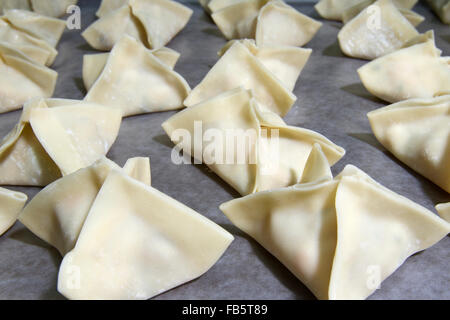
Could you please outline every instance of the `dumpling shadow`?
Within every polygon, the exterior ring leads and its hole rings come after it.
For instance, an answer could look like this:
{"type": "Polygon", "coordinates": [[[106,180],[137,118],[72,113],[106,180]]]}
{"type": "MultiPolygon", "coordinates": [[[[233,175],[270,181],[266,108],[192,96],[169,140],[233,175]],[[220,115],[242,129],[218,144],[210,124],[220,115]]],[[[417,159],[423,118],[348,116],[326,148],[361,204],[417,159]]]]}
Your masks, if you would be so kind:
{"type": "Polygon", "coordinates": [[[87,91],[84,85],[83,79],[79,77],[75,77],[74,80],[76,86],[84,96],[85,95],[87,94],[87,91]]]}
{"type": "Polygon", "coordinates": [[[337,57],[345,57],[341,50],[338,42],[336,40],[334,43],[326,47],[322,52],[322,53],[324,56],[337,57]]]}
{"type": "Polygon", "coordinates": [[[166,134],[162,134],[162,135],[155,136],[151,139],[154,141],[169,148],[173,148],[175,146],[166,134]]]}
{"type": "Polygon", "coordinates": [[[367,90],[362,84],[363,83],[352,83],[354,84],[347,85],[340,88],[342,90],[355,96],[363,98],[379,104],[384,104],[384,101],[374,96],[369,92],[367,90]]]}
{"type": "Polygon", "coordinates": [[[214,36],[219,38],[223,38],[223,36],[219,29],[214,27],[206,27],[208,28],[203,28],[201,31],[206,34],[214,36]]]}
{"type": "Polygon", "coordinates": [[[366,143],[387,154],[389,153],[379,142],[373,134],[369,133],[348,133],[348,135],[361,141],[366,143]]]}

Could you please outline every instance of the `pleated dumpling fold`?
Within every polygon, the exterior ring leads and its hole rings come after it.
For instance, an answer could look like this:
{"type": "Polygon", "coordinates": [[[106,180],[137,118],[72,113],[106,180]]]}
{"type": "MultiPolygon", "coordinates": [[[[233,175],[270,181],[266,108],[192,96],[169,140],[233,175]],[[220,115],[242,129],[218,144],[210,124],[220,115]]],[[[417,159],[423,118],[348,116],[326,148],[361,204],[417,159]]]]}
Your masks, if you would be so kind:
{"type": "Polygon", "coordinates": [[[4,188],[0,188],[0,236],[4,234],[16,221],[19,215],[27,200],[27,196],[23,193],[9,190],[4,188]]]}
{"type": "MultiPolygon", "coordinates": [[[[114,47],[109,55],[101,73],[86,95],[85,101],[102,104],[120,109],[123,116],[127,116],[145,113],[179,109],[183,107],[183,102],[190,92],[190,88],[186,80],[168,65],[158,58],[158,54],[148,49],[141,43],[132,37],[124,36],[114,47]]],[[[174,54],[170,51],[168,59],[173,59],[174,54]]],[[[96,73],[99,68],[95,68],[92,73],[96,73]]],[[[85,78],[92,78],[92,75],[85,78]]]]}
{"type": "Polygon", "coordinates": [[[450,94],[433,98],[407,100],[370,112],[368,116],[373,131],[378,141],[396,157],[410,167],[450,193],[450,94]]]}
{"type": "Polygon", "coordinates": [[[128,176],[122,171],[113,169],[106,178],[91,207],[73,250],[65,255],[60,268],[58,280],[58,291],[70,299],[148,299],[163,292],[199,277],[210,269],[219,259],[233,240],[233,236],[219,226],[200,214],[157,190],[128,176]]]}
{"type": "Polygon", "coordinates": [[[309,42],[315,35],[321,27],[321,23],[301,13],[281,0],[242,0],[240,1],[211,1],[208,6],[212,12],[212,18],[221,31],[227,39],[254,38],[258,46],[273,45],[302,46],[309,42]]]}
{"type": "MultiPolygon", "coordinates": [[[[365,6],[370,5],[369,0],[320,0],[315,6],[316,11],[318,12],[320,16],[326,19],[342,21],[344,13],[353,7],[358,6],[365,6]]],[[[419,0],[392,0],[395,5],[399,8],[408,10],[412,9],[419,0]]]]}
{"type": "Polygon", "coordinates": [[[429,5],[440,18],[442,22],[446,24],[450,24],[450,2],[446,0],[426,0],[429,5]]]}
{"type": "MultiPolygon", "coordinates": [[[[62,256],[74,248],[84,222],[95,199],[108,174],[114,169],[120,170],[119,166],[112,161],[105,158],[101,158],[88,167],[79,170],[63,177],[50,184],[36,195],[24,209],[18,219],[32,232],[37,236],[58,249],[62,256]]],[[[130,158],[122,170],[128,175],[137,180],[149,185],[151,180],[150,163],[148,158],[130,158]]]]}
{"type": "Polygon", "coordinates": [[[222,204],[220,208],[235,226],[251,236],[279,260],[320,299],[340,300],[345,299],[365,299],[380,287],[381,282],[391,275],[408,257],[435,244],[450,232],[450,224],[423,207],[402,196],[395,193],[379,184],[356,167],[349,165],[334,179],[323,178],[313,182],[299,184],[292,187],[257,193],[222,204]]]}
{"type": "Polygon", "coordinates": [[[255,98],[264,109],[283,116],[288,113],[296,100],[295,96],[281,80],[273,73],[249,50],[247,46],[240,42],[234,42],[226,51],[215,65],[211,69],[204,78],[190,93],[184,102],[185,106],[190,107],[224,92],[234,89],[241,86],[252,91],[255,98]]]}
{"type": "Polygon", "coordinates": [[[120,110],[100,105],[75,100],[53,99],[36,99],[26,102],[19,122],[3,140],[0,144],[0,185],[18,185],[45,186],[63,175],[69,174],[81,168],[88,166],[106,154],[117,137],[122,119],[120,110]]]}
{"type": "Polygon", "coordinates": [[[0,0],[0,14],[3,10],[12,9],[20,9],[24,10],[33,11],[37,13],[51,17],[59,17],[64,15],[67,13],[67,9],[72,5],[76,5],[79,0],[0,0]]]}
{"type": "Polygon", "coordinates": [[[245,195],[259,191],[292,185],[298,182],[302,174],[307,159],[315,143],[320,144],[330,165],[334,164],[344,155],[345,151],[320,134],[310,130],[286,125],[282,119],[274,113],[262,111],[251,92],[240,87],[226,92],[182,111],[170,118],[161,125],[170,138],[176,145],[176,150],[181,151],[186,155],[194,157],[197,162],[204,163],[214,172],[241,194],[245,195]]]}
{"type": "Polygon", "coordinates": [[[392,103],[413,98],[431,98],[435,96],[450,92],[450,70],[449,57],[441,57],[441,50],[437,49],[433,39],[427,40],[393,52],[370,62],[361,67],[358,71],[359,76],[363,84],[368,91],[379,98],[392,103]]]}
{"type": "Polygon", "coordinates": [[[366,8],[354,18],[344,25],[338,34],[338,38],[341,49],[347,56],[364,59],[372,60],[385,55],[403,47],[403,45],[413,38],[419,35],[418,31],[415,28],[396,7],[391,0],[378,0],[372,5],[366,8]]]}
{"type": "Polygon", "coordinates": [[[436,207],[436,209],[441,217],[445,220],[450,223],[450,202],[448,203],[438,204],[436,207]]]}
{"type": "Polygon", "coordinates": [[[33,98],[47,98],[52,96],[56,85],[57,76],[57,72],[43,65],[37,63],[32,60],[15,46],[11,45],[6,42],[0,42],[0,113],[8,112],[12,110],[20,109],[25,102],[33,98]]]}
{"type": "MultiPolygon", "coordinates": [[[[110,11],[103,9],[107,12],[101,14],[101,18],[88,27],[82,34],[86,41],[95,49],[109,51],[125,34],[133,37],[140,41],[149,48],[156,49],[163,47],[185,27],[193,13],[191,9],[175,1],[169,0],[128,0],[125,5],[121,6],[114,10],[110,11]]],[[[111,3],[113,9],[114,8],[120,3],[111,3]]]]}

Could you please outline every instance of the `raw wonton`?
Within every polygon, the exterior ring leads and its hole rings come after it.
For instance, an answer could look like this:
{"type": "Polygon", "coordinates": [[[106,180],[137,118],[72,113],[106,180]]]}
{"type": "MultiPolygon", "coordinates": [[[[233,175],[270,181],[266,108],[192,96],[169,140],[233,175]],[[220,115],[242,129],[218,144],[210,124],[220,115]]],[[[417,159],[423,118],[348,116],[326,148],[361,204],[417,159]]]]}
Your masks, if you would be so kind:
{"type": "Polygon", "coordinates": [[[178,109],[183,108],[183,101],[189,94],[190,88],[187,82],[177,73],[159,59],[141,43],[135,39],[125,35],[115,46],[109,56],[105,67],[87,94],[85,101],[97,103],[120,109],[123,116],[127,116],[145,113],[178,109]]]}
{"type": "Polygon", "coordinates": [[[266,109],[274,112],[283,116],[290,110],[296,99],[295,95],[269,70],[240,42],[236,42],[227,50],[216,64],[211,69],[200,83],[191,92],[184,102],[187,107],[192,106],[215,96],[226,91],[242,86],[252,91],[257,101],[266,109]]]}
{"type": "Polygon", "coordinates": [[[412,98],[429,98],[446,92],[450,92],[450,67],[447,57],[440,57],[441,51],[435,47],[434,40],[430,40],[393,52],[368,63],[359,69],[358,73],[363,84],[369,92],[378,97],[389,102],[396,102],[412,98]]]}
{"type": "Polygon", "coordinates": [[[9,9],[13,9],[32,10],[40,14],[52,17],[58,17],[63,16],[66,12],[67,8],[71,5],[77,4],[78,0],[0,0],[0,13],[2,13],[2,10],[9,9]]]}
{"type": "Polygon", "coordinates": [[[37,38],[45,41],[52,46],[55,47],[59,41],[64,31],[66,24],[64,20],[44,16],[30,11],[12,9],[14,10],[5,10],[4,15],[2,19],[10,23],[16,28],[29,34],[37,38]]]}
{"type": "Polygon", "coordinates": [[[450,232],[450,225],[426,209],[378,184],[362,171],[352,166],[347,166],[341,174],[332,180],[324,179],[314,182],[296,185],[291,187],[254,194],[222,204],[220,208],[237,227],[251,236],[276,257],[320,299],[364,299],[373,293],[382,281],[390,275],[411,255],[432,246],[450,232]]]}
{"type": "Polygon", "coordinates": [[[224,93],[182,111],[172,117],[162,124],[165,131],[173,142],[177,145],[177,149],[194,158],[205,163],[217,174],[241,194],[245,195],[256,192],[291,185],[297,183],[302,174],[307,159],[315,143],[320,144],[330,164],[334,164],[344,155],[345,151],[321,135],[313,131],[301,128],[287,126],[281,118],[272,112],[262,112],[250,92],[241,87],[224,93]],[[196,141],[199,134],[201,141],[196,141]]]}
{"type": "Polygon", "coordinates": [[[198,213],[151,187],[139,182],[114,169],[106,179],[86,219],[74,249],[65,256],[60,268],[58,280],[58,291],[70,299],[147,299],[201,276],[216,263],[233,240],[233,236],[219,226],[198,213]],[[79,278],[73,277],[75,270],[79,278]]]}
{"type": "Polygon", "coordinates": [[[370,112],[368,116],[374,133],[380,143],[399,159],[413,169],[426,177],[450,193],[450,94],[434,98],[422,99],[415,99],[404,101],[370,112]]]}
{"type": "MultiPolygon", "coordinates": [[[[83,81],[85,86],[87,90],[89,90],[102,73],[109,57],[109,53],[101,53],[97,54],[88,54],[83,56],[83,81]]],[[[180,54],[177,52],[169,48],[163,47],[163,48],[155,50],[150,51],[153,55],[170,68],[173,69],[175,65],[179,58],[180,54]]]]}
{"type": "Polygon", "coordinates": [[[436,209],[441,217],[448,222],[450,222],[450,203],[446,203],[444,204],[440,204],[436,206],[436,209]]]}
{"type": "Polygon", "coordinates": [[[154,49],[158,49],[164,46],[177,34],[183,29],[189,20],[192,14],[192,10],[177,2],[169,0],[129,0],[127,4],[105,14],[85,30],[82,35],[91,46],[99,50],[111,50],[114,45],[125,35],[131,36],[139,40],[148,47],[154,49]]]}
{"type": "Polygon", "coordinates": [[[73,100],[53,99],[34,99],[25,104],[19,123],[15,127],[3,140],[0,145],[0,184],[17,185],[45,186],[63,175],[69,174],[79,169],[90,165],[108,152],[118,133],[121,121],[121,113],[117,109],[91,103],[73,100]]]}
{"type": "Polygon", "coordinates": [[[2,188],[0,188],[0,236],[6,232],[16,221],[24,205],[27,200],[27,196],[23,193],[12,191],[2,188]]]}
{"type": "MultiPolygon", "coordinates": [[[[369,2],[366,0],[320,0],[318,4],[316,4],[315,8],[319,15],[326,19],[342,21],[344,12],[352,7],[369,2]]],[[[393,0],[393,2],[398,8],[411,10],[418,1],[419,0],[393,0]]]]}
{"type": "Polygon", "coordinates": [[[292,7],[280,0],[244,0],[240,1],[213,1],[208,5],[212,10],[212,18],[221,31],[227,39],[255,38],[257,46],[270,45],[278,45],[301,46],[310,41],[321,27],[321,23],[302,14],[292,7]]]}
{"type": "Polygon", "coordinates": [[[286,86],[286,88],[292,91],[300,74],[307,62],[312,52],[312,49],[307,49],[288,46],[268,46],[260,47],[256,46],[255,41],[248,39],[242,40],[231,40],[220,50],[219,55],[222,56],[234,43],[238,41],[242,44],[270,71],[286,86]]]}
{"type": "MultiPolygon", "coordinates": [[[[100,189],[109,173],[114,169],[120,170],[120,167],[113,162],[105,158],[101,158],[89,167],[83,168],[73,173],[63,177],[50,184],[36,195],[24,209],[19,218],[20,222],[24,224],[28,229],[36,235],[56,248],[63,256],[68,252],[73,249],[75,245],[85,220],[92,205],[100,189]]],[[[134,158],[128,160],[123,170],[128,175],[138,180],[150,185],[150,164],[148,158],[134,158]]]]}
{"type": "Polygon", "coordinates": [[[406,42],[419,35],[417,31],[414,27],[403,15],[390,0],[379,0],[365,9],[353,19],[343,26],[338,35],[338,38],[341,49],[347,56],[358,58],[371,60],[385,55],[401,48],[406,42]],[[376,12],[374,8],[378,8],[376,12]]]}
{"type": "Polygon", "coordinates": [[[116,10],[125,5],[128,3],[128,0],[102,0],[101,4],[99,8],[96,13],[96,16],[100,18],[115,10],[116,10]]]}
{"type": "Polygon", "coordinates": [[[427,0],[427,2],[437,15],[440,17],[441,21],[447,24],[450,24],[450,2],[447,0],[427,0]]]}
{"type": "Polygon", "coordinates": [[[21,108],[25,102],[32,98],[40,97],[44,98],[52,96],[55,88],[58,73],[50,69],[45,66],[35,63],[21,51],[5,42],[0,42],[0,113],[2,113],[21,108]]]}
{"type": "Polygon", "coordinates": [[[17,29],[5,20],[0,19],[0,42],[5,42],[22,52],[31,60],[39,64],[46,65],[48,66],[52,64],[58,52],[49,44],[45,41],[37,38],[17,29]]]}

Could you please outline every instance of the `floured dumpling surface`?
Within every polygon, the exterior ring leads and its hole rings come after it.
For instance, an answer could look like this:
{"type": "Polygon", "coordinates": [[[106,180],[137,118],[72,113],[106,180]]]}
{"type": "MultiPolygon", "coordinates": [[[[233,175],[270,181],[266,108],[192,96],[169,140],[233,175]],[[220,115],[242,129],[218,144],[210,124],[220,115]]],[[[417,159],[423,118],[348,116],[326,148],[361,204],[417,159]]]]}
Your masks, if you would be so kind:
{"type": "MultiPolygon", "coordinates": [[[[114,169],[120,170],[120,167],[113,162],[103,157],[90,166],[63,177],[50,184],[36,195],[24,209],[20,216],[19,220],[31,231],[36,235],[56,248],[63,256],[68,252],[74,248],[79,235],[90,209],[100,189],[109,173],[114,169]]],[[[150,164],[148,158],[133,158],[128,160],[123,169],[124,173],[138,180],[150,185],[150,164]]]]}
{"type": "Polygon", "coordinates": [[[266,112],[259,108],[257,101],[248,90],[238,88],[226,92],[180,112],[164,122],[162,126],[173,142],[177,145],[177,149],[198,160],[202,161],[224,180],[243,195],[259,191],[282,187],[297,183],[301,176],[308,157],[315,143],[320,144],[330,164],[336,163],[344,154],[344,150],[316,132],[296,127],[287,126],[281,118],[272,112],[266,112]],[[205,138],[200,142],[187,138],[194,137],[199,129],[203,131],[205,138]],[[236,143],[230,141],[238,139],[236,143]]]}
{"type": "Polygon", "coordinates": [[[420,43],[396,51],[374,60],[368,63],[359,69],[358,73],[365,88],[374,95],[389,102],[397,102],[403,100],[414,98],[431,98],[435,96],[446,92],[450,92],[450,67],[447,57],[441,57],[441,51],[437,49],[432,38],[424,42],[420,43]]]}
{"type": "Polygon", "coordinates": [[[12,9],[19,9],[33,11],[40,14],[52,17],[59,17],[64,15],[67,13],[67,9],[72,5],[76,5],[79,0],[0,0],[0,14],[3,10],[12,9]]]}
{"type": "Polygon", "coordinates": [[[237,227],[251,236],[277,258],[320,299],[365,299],[410,256],[435,244],[450,232],[450,225],[428,210],[380,185],[363,172],[355,167],[347,166],[341,174],[334,179],[323,179],[286,188],[257,193],[222,204],[220,208],[237,227]]]}
{"type": "MultiPolygon", "coordinates": [[[[126,35],[115,46],[107,58],[106,66],[103,61],[99,62],[104,66],[99,77],[91,87],[84,101],[106,105],[121,110],[123,116],[127,116],[145,113],[178,109],[183,108],[183,102],[190,92],[190,88],[186,80],[158,58],[156,53],[149,50],[137,40],[126,35]]],[[[91,74],[95,74],[97,69],[93,69],[91,74]]],[[[89,75],[85,78],[95,78],[89,75]]],[[[98,60],[102,60],[102,55],[98,60]]]]}
{"type": "Polygon", "coordinates": [[[15,127],[3,140],[0,145],[0,184],[44,186],[64,175],[69,174],[81,168],[88,166],[106,154],[117,137],[121,122],[121,114],[120,110],[96,104],[73,100],[53,99],[35,99],[30,101],[25,105],[19,122],[15,127]]]}
{"type": "Polygon", "coordinates": [[[403,15],[396,7],[391,0],[379,0],[365,9],[353,19],[343,26],[338,35],[339,44],[343,52],[347,55],[352,57],[371,60],[387,54],[401,48],[406,42],[419,35],[417,31],[414,27],[403,15]]]}
{"type": "Polygon", "coordinates": [[[413,169],[426,177],[448,192],[450,192],[450,94],[434,98],[406,100],[371,112],[368,115],[373,131],[380,143],[396,156],[400,160],[413,169]]]}
{"type": "Polygon", "coordinates": [[[120,6],[120,2],[112,1],[107,1],[100,9],[100,19],[95,22],[84,31],[82,35],[91,46],[96,49],[108,51],[125,35],[131,36],[140,41],[148,47],[154,49],[162,48],[186,26],[192,14],[192,10],[177,2],[169,0],[128,0],[124,5],[120,6]]]}
{"type": "Polygon", "coordinates": [[[248,90],[252,90],[256,99],[263,108],[284,116],[290,110],[296,99],[292,92],[269,70],[260,61],[246,46],[239,42],[235,42],[222,56],[219,61],[215,64],[201,82],[193,89],[184,102],[185,106],[190,107],[224,92],[234,89],[241,86],[248,90]]]}
{"type": "Polygon", "coordinates": [[[8,190],[4,188],[0,188],[0,236],[6,232],[16,221],[21,211],[27,200],[27,196],[22,193],[8,190]]]}
{"type": "Polygon", "coordinates": [[[310,41],[318,31],[322,24],[315,20],[308,17],[280,0],[242,0],[238,1],[212,1],[208,4],[208,8],[212,11],[212,18],[221,31],[227,39],[254,38],[258,46],[271,45],[302,46],[310,41]]]}
{"type": "Polygon", "coordinates": [[[155,189],[131,178],[121,171],[112,170],[103,184],[88,214],[75,247],[64,258],[60,268],[58,280],[58,291],[70,299],[147,299],[194,279],[200,276],[212,267],[222,255],[233,239],[232,235],[205,217],[155,189]],[[73,279],[73,270],[77,271],[79,279],[73,279]]]}

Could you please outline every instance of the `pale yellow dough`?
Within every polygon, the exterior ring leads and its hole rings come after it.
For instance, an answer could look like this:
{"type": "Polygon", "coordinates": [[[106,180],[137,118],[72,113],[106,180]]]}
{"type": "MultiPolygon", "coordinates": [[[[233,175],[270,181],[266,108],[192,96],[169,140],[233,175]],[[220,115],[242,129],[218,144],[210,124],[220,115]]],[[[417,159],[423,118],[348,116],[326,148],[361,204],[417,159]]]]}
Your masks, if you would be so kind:
{"type": "Polygon", "coordinates": [[[441,217],[445,220],[450,223],[450,202],[448,203],[442,204],[438,204],[436,207],[436,209],[441,217]]]}
{"type": "Polygon", "coordinates": [[[446,24],[450,24],[450,2],[447,0],[426,0],[427,2],[434,11],[440,18],[442,22],[446,24]]]}
{"type": "Polygon", "coordinates": [[[0,184],[18,185],[44,186],[64,175],[69,174],[81,168],[88,166],[106,154],[117,137],[121,122],[121,114],[119,110],[105,106],[75,100],[53,99],[34,99],[25,104],[19,123],[14,128],[3,140],[0,145],[0,184]]]}
{"type": "Polygon", "coordinates": [[[205,163],[217,174],[241,194],[245,195],[259,191],[282,187],[297,183],[301,177],[306,162],[316,142],[320,145],[328,160],[329,164],[333,165],[344,155],[345,151],[320,134],[313,131],[286,125],[282,119],[274,113],[262,111],[258,106],[250,91],[240,88],[226,92],[180,112],[162,124],[163,128],[179,149],[205,163]],[[227,137],[229,131],[233,134],[245,135],[249,142],[245,150],[231,149],[233,146],[226,143],[221,144],[227,137]],[[201,121],[203,133],[209,130],[217,132],[221,136],[202,143],[194,143],[195,131],[195,123],[201,121]],[[193,139],[185,140],[183,136],[177,136],[181,129],[189,133],[193,139]],[[224,160],[231,156],[233,151],[235,156],[245,160],[228,162],[224,160]],[[211,155],[205,151],[214,149],[216,155],[221,153],[223,157],[211,155]],[[277,132],[279,139],[271,139],[277,132]],[[279,141],[277,146],[274,141],[279,141]]]}
{"type": "MultiPolygon", "coordinates": [[[[127,116],[151,112],[173,110],[183,108],[183,102],[190,92],[190,87],[184,78],[174,71],[141,43],[132,37],[124,36],[115,46],[111,52],[105,65],[99,77],[92,86],[86,96],[84,101],[101,104],[121,110],[123,116],[127,116]]],[[[93,75],[86,77],[92,79],[93,75]]]]}
{"type": "Polygon", "coordinates": [[[2,188],[0,188],[0,236],[4,234],[16,221],[21,211],[27,200],[27,196],[23,193],[12,191],[2,188]]]}
{"type": "Polygon", "coordinates": [[[118,170],[112,170],[103,184],[88,214],[74,249],[65,256],[60,268],[58,280],[58,291],[70,299],[147,299],[198,277],[210,269],[222,255],[233,239],[232,235],[205,217],[155,189],[135,180],[118,170]],[[73,278],[75,270],[78,278],[73,278]]]}
{"type": "Polygon", "coordinates": [[[380,185],[354,166],[347,166],[341,174],[334,179],[325,179],[281,189],[257,193],[222,204],[220,208],[235,225],[256,240],[278,259],[320,299],[365,299],[373,293],[382,281],[392,274],[408,257],[435,244],[450,232],[450,224],[428,210],[380,185]]]}
{"type": "Polygon", "coordinates": [[[374,133],[380,143],[396,156],[400,160],[416,171],[423,175],[445,190],[450,193],[450,94],[434,98],[422,99],[413,99],[404,101],[370,112],[368,116],[374,133]]]}
{"type": "Polygon", "coordinates": [[[32,10],[37,13],[51,17],[59,17],[65,15],[68,7],[72,5],[76,5],[79,0],[0,0],[0,15],[3,10],[12,9],[32,10]]]}

